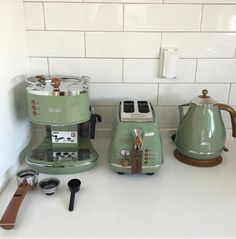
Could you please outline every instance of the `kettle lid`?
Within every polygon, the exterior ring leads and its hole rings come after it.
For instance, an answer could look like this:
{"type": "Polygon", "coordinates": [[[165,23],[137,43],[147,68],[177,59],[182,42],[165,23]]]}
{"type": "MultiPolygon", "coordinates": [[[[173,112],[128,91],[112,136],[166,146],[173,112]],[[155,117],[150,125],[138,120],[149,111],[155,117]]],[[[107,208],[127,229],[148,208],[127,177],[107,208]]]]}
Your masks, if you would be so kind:
{"type": "Polygon", "coordinates": [[[207,89],[203,89],[202,91],[202,95],[200,95],[197,97],[191,100],[191,103],[198,105],[213,105],[217,104],[217,101],[216,101],[209,96],[206,94],[208,94],[208,90],[207,89]]]}

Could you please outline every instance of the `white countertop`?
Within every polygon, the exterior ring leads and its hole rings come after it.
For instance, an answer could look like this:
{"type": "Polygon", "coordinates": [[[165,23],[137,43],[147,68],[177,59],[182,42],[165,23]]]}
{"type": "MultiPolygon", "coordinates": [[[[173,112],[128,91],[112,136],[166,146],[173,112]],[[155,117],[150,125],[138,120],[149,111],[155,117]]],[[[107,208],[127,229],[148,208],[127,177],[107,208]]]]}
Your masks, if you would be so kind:
{"type": "MultiPolygon", "coordinates": [[[[55,175],[60,179],[61,183],[57,192],[51,196],[44,195],[38,187],[27,194],[19,211],[15,228],[11,230],[0,229],[0,237],[23,238],[32,237],[230,237],[236,237],[236,148],[236,141],[229,140],[226,145],[230,151],[222,154],[224,159],[220,165],[210,168],[199,168],[186,165],[176,160],[173,155],[175,147],[170,138],[166,136],[162,137],[165,161],[159,172],[152,176],[142,175],[118,175],[110,169],[107,157],[107,150],[110,137],[98,136],[93,143],[99,154],[99,160],[97,166],[91,170],[83,173],[70,175],[55,175]],[[82,181],[81,190],[76,195],[74,211],[69,213],[68,208],[70,194],[66,183],[73,178],[78,178],[82,181]]],[[[16,189],[16,180],[14,176],[0,196],[0,215],[2,215],[16,189]]],[[[44,174],[39,174],[39,180],[49,176],[44,174]]]]}

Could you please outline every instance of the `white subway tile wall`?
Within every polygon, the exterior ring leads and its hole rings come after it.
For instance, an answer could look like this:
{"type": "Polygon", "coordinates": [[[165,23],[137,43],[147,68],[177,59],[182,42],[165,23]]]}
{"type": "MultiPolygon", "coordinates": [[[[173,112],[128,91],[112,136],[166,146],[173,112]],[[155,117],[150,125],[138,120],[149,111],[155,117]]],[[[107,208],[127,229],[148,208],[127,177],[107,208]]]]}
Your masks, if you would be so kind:
{"type": "MultiPolygon", "coordinates": [[[[203,88],[207,88],[211,96],[220,102],[236,106],[236,0],[39,0],[24,0],[25,15],[28,37],[31,70],[30,74],[69,75],[87,75],[91,77],[90,92],[91,102],[97,112],[103,116],[104,121],[99,127],[110,128],[115,116],[116,106],[121,99],[146,99],[151,101],[158,114],[160,128],[176,128],[179,122],[178,105],[187,102],[200,94],[203,88]],[[161,51],[162,47],[176,47],[180,49],[180,59],[178,63],[177,78],[171,79],[161,78],[161,51]]],[[[229,114],[222,113],[226,127],[231,127],[229,114]]]]}
{"type": "Polygon", "coordinates": [[[180,48],[181,56],[183,58],[234,58],[235,54],[236,40],[236,33],[217,33],[196,32],[192,33],[162,33],[162,46],[166,47],[167,46],[174,46],[180,48]]]}
{"type": "MultiPolygon", "coordinates": [[[[39,2],[83,2],[83,0],[43,0],[41,1],[39,2]]],[[[40,1],[38,0],[24,0],[24,2],[38,2],[40,1]]]]}
{"type": "Polygon", "coordinates": [[[84,32],[74,32],[66,31],[68,32],[56,31],[28,31],[28,40],[29,52],[30,56],[47,57],[85,57],[85,51],[84,32]]]}
{"type": "Polygon", "coordinates": [[[91,78],[91,82],[115,82],[122,82],[122,59],[98,59],[78,58],[49,58],[49,66],[51,75],[75,75],[73,76],[87,75],[91,78]],[[106,72],[106,74],[103,73],[106,72]]]}
{"type": "Polygon", "coordinates": [[[124,59],[124,82],[137,83],[158,83],[156,82],[163,83],[171,83],[169,82],[175,83],[179,82],[180,83],[187,83],[191,82],[194,83],[195,79],[196,61],[198,60],[194,59],[180,59],[178,63],[178,76],[175,80],[175,78],[171,79],[161,78],[160,60],[158,59],[124,59]]]}
{"type": "Polygon", "coordinates": [[[219,83],[229,83],[231,82],[236,83],[236,59],[199,59],[198,61],[198,65],[196,79],[197,82],[205,82],[212,83],[216,82],[219,83]]]}
{"type": "Polygon", "coordinates": [[[229,104],[235,106],[236,106],[236,84],[232,84],[231,89],[229,100],[229,104]]]}
{"type": "Polygon", "coordinates": [[[194,5],[162,4],[148,4],[144,5],[140,4],[126,4],[124,10],[124,27],[125,31],[200,31],[200,24],[202,8],[201,5],[194,5]]]}
{"type": "Polygon", "coordinates": [[[202,26],[202,31],[236,31],[236,18],[235,14],[236,10],[236,5],[207,5],[203,7],[202,26]]]}
{"type": "Polygon", "coordinates": [[[230,84],[197,84],[193,86],[192,84],[160,84],[159,89],[158,105],[163,106],[173,106],[187,103],[192,99],[196,97],[201,94],[202,89],[208,89],[209,94],[215,99],[220,102],[227,102],[228,100],[228,93],[230,89],[230,84]]]}
{"type": "Polygon", "coordinates": [[[86,57],[101,57],[124,58],[158,58],[159,56],[161,41],[161,33],[150,33],[128,32],[86,32],[86,57]]]}
{"type": "Polygon", "coordinates": [[[31,76],[38,75],[49,75],[48,61],[47,58],[34,58],[32,57],[28,60],[30,60],[30,64],[31,70],[30,74],[31,76]]]}
{"type": "Polygon", "coordinates": [[[45,12],[46,26],[46,30],[76,30],[99,31],[121,31],[123,28],[123,6],[120,4],[106,4],[84,3],[45,3],[44,6],[45,12]]]}
{"type": "Polygon", "coordinates": [[[187,3],[191,4],[191,3],[210,4],[222,3],[223,4],[232,3],[236,3],[236,0],[164,0],[164,3],[187,3]]]}
{"type": "Polygon", "coordinates": [[[103,84],[95,83],[91,83],[90,88],[90,95],[91,101],[93,105],[104,105],[102,106],[111,105],[117,105],[120,99],[126,99],[128,100],[136,98],[139,99],[145,99],[150,101],[154,106],[157,105],[157,100],[158,84],[120,84],[114,83],[116,84],[107,83],[103,84]]]}
{"type": "Polygon", "coordinates": [[[26,22],[26,26],[29,31],[29,29],[38,30],[44,30],[45,26],[44,25],[44,19],[43,8],[43,4],[41,3],[25,3],[24,6],[26,22]]]}

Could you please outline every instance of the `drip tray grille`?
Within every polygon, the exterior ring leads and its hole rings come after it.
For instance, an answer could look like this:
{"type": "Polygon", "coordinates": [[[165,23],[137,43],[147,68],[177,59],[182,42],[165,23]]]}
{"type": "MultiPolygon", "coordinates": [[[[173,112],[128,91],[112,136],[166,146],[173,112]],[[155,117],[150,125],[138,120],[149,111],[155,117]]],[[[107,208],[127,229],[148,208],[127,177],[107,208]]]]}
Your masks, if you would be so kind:
{"type": "Polygon", "coordinates": [[[52,149],[35,149],[31,152],[31,156],[30,157],[35,159],[50,162],[71,161],[79,161],[86,160],[90,158],[90,149],[80,149],[77,151],[61,151],[63,152],[56,151],[52,151],[52,149]]]}

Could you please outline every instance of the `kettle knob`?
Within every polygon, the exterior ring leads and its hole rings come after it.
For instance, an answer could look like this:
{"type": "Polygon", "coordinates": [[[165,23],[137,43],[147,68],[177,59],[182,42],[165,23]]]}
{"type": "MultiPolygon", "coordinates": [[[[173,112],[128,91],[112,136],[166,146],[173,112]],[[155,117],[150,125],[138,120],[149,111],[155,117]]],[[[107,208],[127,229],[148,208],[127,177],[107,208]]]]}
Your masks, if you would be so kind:
{"type": "Polygon", "coordinates": [[[203,88],[202,93],[205,98],[208,93],[208,90],[206,89],[204,89],[203,88]]]}
{"type": "Polygon", "coordinates": [[[210,96],[207,96],[208,92],[208,90],[207,89],[203,89],[202,91],[202,95],[198,96],[201,98],[210,98],[210,96]]]}

